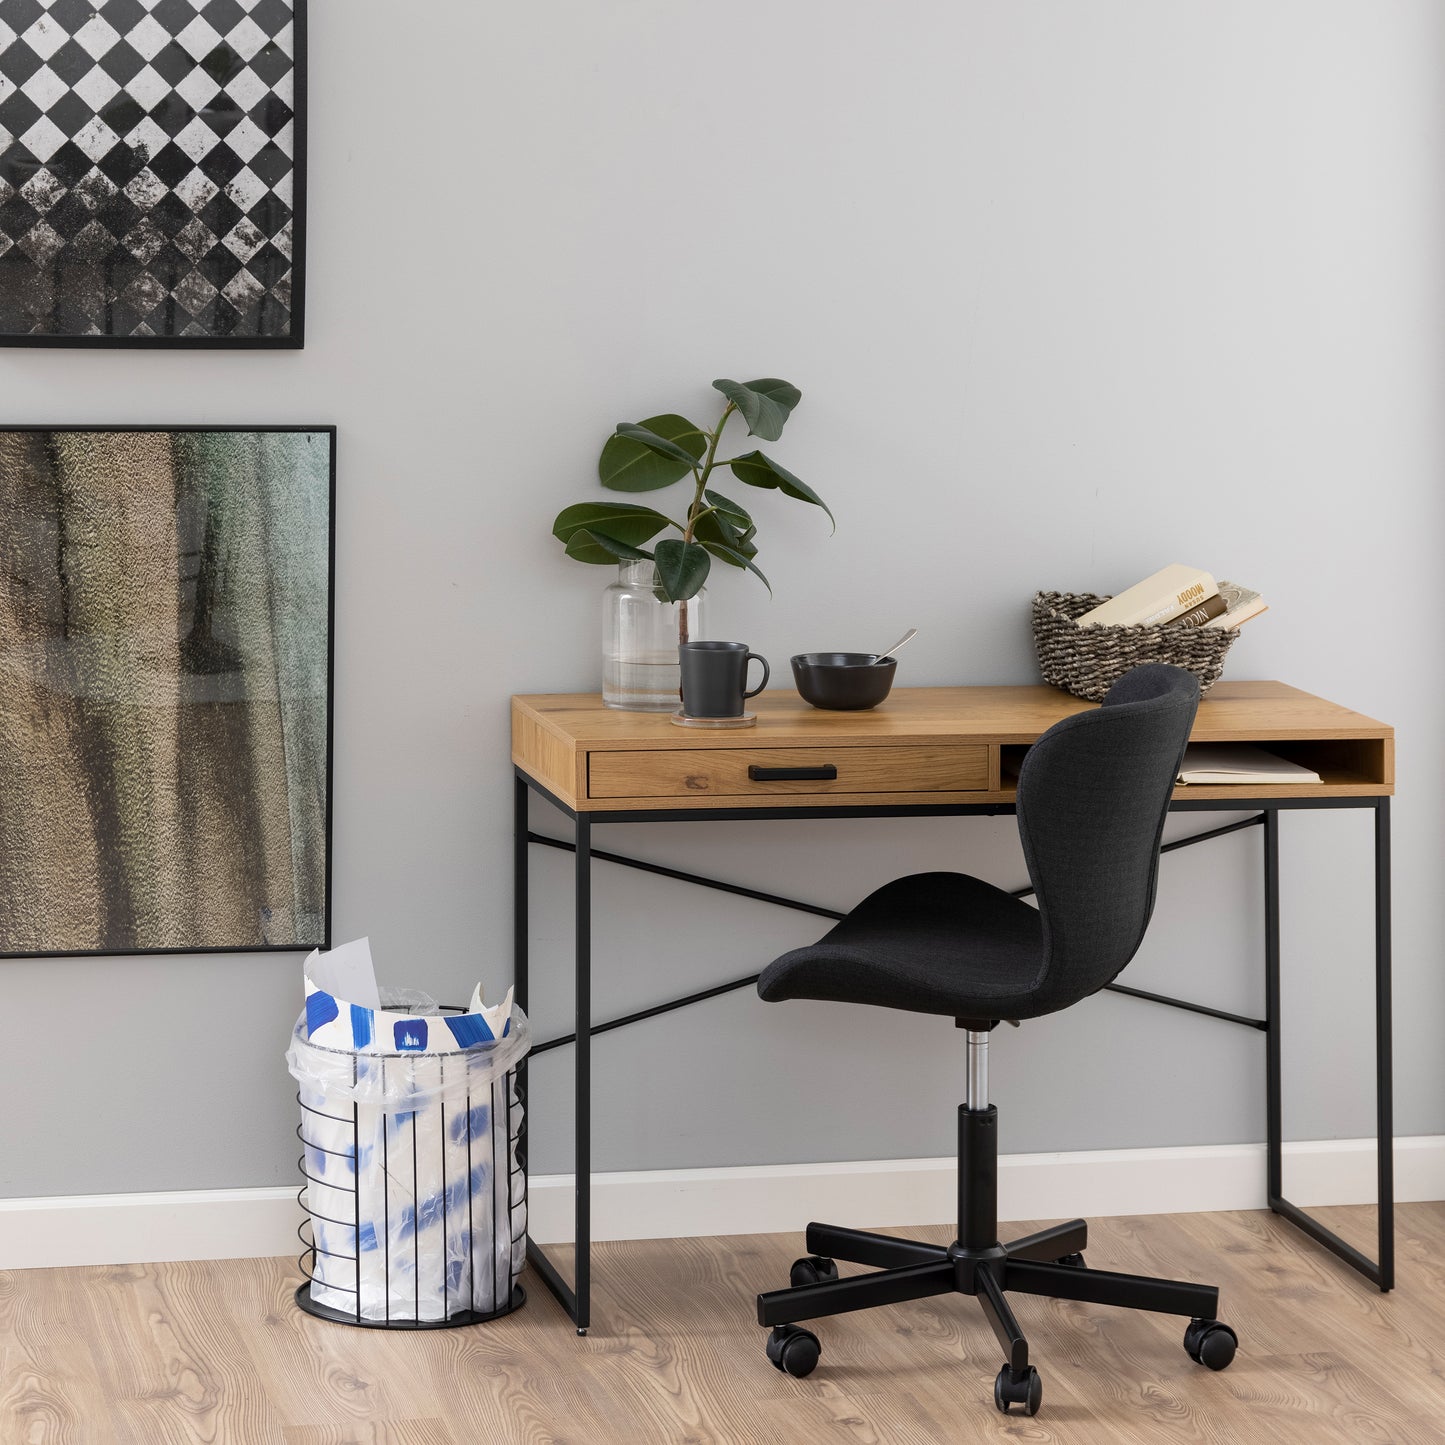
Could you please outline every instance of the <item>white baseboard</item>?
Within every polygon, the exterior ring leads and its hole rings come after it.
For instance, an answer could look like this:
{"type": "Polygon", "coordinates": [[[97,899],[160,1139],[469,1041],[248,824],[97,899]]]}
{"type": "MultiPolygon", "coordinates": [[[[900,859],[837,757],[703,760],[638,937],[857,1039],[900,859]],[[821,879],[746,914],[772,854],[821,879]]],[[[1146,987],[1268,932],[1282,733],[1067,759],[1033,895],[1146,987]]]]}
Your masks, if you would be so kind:
{"type": "MultiPolygon", "coordinates": [[[[797,1231],[815,1217],[854,1227],[899,1227],[949,1223],[954,1217],[954,1160],[947,1158],[619,1172],[593,1176],[592,1214],[594,1239],[635,1239],[797,1231]]],[[[301,1217],[292,1187],[0,1200],[0,1269],[274,1256],[298,1251],[295,1229],[301,1217]]],[[[1000,1217],[1009,1220],[1264,1208],[1264,1145],[1221,1145],[1004,1156],[1000,1162],[1000,1217]]],[[[1375,1197],[1375,1147],[1372,1140],[1294,1142],[1285,1146],[1285,1193],[1300,1206],[1367,1203],[1375,1197]]],[[[1395,1142],[1396,1198],[1402,1202],[1445,1199],[1445,1136],[1418,1136],[1395,1142]]],[[[534,1176],[530,1183],[530,1231],[543,1244],[571,1238],[572,1176],[534,1176]]]]}
{"type": "MultiPolygon", "coordinates": [[[[594,1239],[633,1239],[793,1231],[815,1218],[855,1227],[898,1227],[950,1223],[956,1215],[955,1160],[943,1158],[613,1173],[594,1176],[591,1209],[594,1239]]],[[[1000,1218],[1008,1221],[1265,1208],[1265,1145],[1243,1144],[1014,1155],[1000,1158],[1000,1218]]],[[[1285,1147],[1285,1194],[1303,1207],[1372,1202],[1376,1187],[1376,1151],[1373,1139],[1288,1143],[1285,1147]]],[[[1445,1199],[1445,1136],[1420,1136],[1395,1141],[1396,1198],[1399,1202],[1445,1199]]],[[[533,1177],[530,1194],[530,1233],[541,1243],[571,1239],[572,1175],[533,1177]]]]}
{"type": "Polygon", "coordinates": [[[110,1265],[219,1258],[259,1258],[301,1251],[295,1230],[302,1219],[294,1187],[0,1199],[0,1269],[92,1265],[110,1265]]]}

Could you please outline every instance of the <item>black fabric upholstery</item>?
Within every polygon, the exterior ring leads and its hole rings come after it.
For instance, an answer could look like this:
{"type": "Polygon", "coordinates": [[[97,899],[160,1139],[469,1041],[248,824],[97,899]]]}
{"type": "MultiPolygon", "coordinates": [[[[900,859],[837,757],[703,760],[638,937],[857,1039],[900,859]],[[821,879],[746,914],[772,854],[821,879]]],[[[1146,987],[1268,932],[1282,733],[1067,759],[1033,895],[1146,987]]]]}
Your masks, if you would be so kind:
{"type": "Polygon", "coordinates": [[[1099,990],[1119,974],[1141,944],[1154,904],[1161,832],[1200,694],[1194,676],[1180,669],[1153,664],[1134,669],[1116,684],[1098,709],[1066,719],[1047,731],[1027,753],[1018,782],[1017,809],[1020,838],[1039,905],[1037,909],[974,877],[944,872],[915,875],[892,882],[869,896],[817,944],[785,954],[762,972],[757,988],[764,1000],[824,999],[970,1018],[1027,1018],[1057,1011],[1099,990]]]}
{"type": "Polygon", "coordinates": [[[930,1013],[955,1014],[973,1009],[997,1017],[991,1005],[1013,1000],[1036,985],[1045,959],[1040,912],[1021,900],[969,875],[938,872],[908,876],[888,884],[865,899],[818,944],[786,954],[764,971],[757,988],[764,999],[807,998],[836,1000],[930,1013]],[[960,1006],[961,988],[967,992],[968,1010],[960,1006]]]}

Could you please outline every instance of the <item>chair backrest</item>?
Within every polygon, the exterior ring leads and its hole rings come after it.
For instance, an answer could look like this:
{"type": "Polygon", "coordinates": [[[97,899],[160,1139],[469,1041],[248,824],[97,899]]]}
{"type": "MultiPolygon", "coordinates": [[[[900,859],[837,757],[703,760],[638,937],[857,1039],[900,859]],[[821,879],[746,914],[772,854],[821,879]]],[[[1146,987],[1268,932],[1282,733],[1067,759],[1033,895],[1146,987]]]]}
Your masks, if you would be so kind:
{"type": "Polygon", "coordinates": [[[1021,840],[1043,920],[1046,963],[1035,990],[1042,1012],[1063,1008],[1101,989],[1121,972],[1140,946],[1154,906],[1161,834],[1200,696],[1194,675],[1169,665],[1149,664],[1133,669],[1113,686],[1099,709],[1066,719],[1044,733],[1025,756],[1017,787],[1017,817],[1021,840]]]}

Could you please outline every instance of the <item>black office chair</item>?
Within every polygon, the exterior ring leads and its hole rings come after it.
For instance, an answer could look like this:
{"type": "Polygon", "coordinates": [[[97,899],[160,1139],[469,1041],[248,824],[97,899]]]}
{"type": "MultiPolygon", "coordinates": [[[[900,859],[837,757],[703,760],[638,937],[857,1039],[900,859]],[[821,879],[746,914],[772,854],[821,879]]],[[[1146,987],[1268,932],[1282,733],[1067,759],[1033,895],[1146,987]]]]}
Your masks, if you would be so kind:
{"type": "Polygon", "coordinates": [[[1015,1403],[1034,1416],[1041,1403],[1041,1382],[1005,1294],[1010,1291],[1189,1316],[1184,1348],[1197,1361],[1217,1371],[1230,1364],[1238,1342],[1233,1331],[1217,1319],[1218,1288],[1084,1268],[1087,1224],[1079,1219],[1003,1245],[998,1241],[996,1111],[987,1098],[988,1033],[1002,1020],[1014,1022],[1062,1010],[1100,990],[1122,972],[1141,944],[1154,904],[1162,827],[1200,695],[1192,674],[1155,663],[1135,669],[1117,682],[1099,709],[1071,717],[1050,728],[1026,753],[1017,786],[1017,821],[1038,909],[978,878],[943,872],[901,878],[869,896],[816,945],[787,953],[762,972],[757,989],[764,1000],[811,999],[858,1003],[949,1016],[967,1032],[966,1101],[959,1111],[958,1239],[946,1247],[814,1223],[806,1229],[808,1256],[792,1265],[792,1287],[758,1295],[758,1323],[772,1327],[767,1356],[786,1374],[805,1377],[819,1362],[819,1341],[795,1322],[952,1292],[976,1296],[1006,1355],[995,1384],[995,1404],[1006,1414],[1015,1403]],[[875,1273],[840,1280],[834,1258],[881,1268],[875,1273]]]}

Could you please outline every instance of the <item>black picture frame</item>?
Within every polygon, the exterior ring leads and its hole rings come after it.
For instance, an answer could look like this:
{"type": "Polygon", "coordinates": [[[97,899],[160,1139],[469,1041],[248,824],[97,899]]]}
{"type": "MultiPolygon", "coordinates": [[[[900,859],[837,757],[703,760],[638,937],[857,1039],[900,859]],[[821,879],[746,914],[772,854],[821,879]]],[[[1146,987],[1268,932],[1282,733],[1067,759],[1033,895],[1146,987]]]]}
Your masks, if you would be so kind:
{"type": "Polygon", "coordinates": [[[326,610],[324,758],[323,853],[321,868],[323,898],[321,927],[316,938],[280,943],[250,941],[232,944],[183,944],[178,946],[7,948],[0,937],[0,960],[79,957],[123,957],[257,953],[301,953],[331,948],[333,921],[333,826],[335,688],[337,429],[336,424],[196,424],[125,423],[0,424],[0,436],[41,434],[152,435],[229,434],[257,435],[306,434],[325,436],[328,449],[326,485],[326,610]]]}
{"type": "MultiPolygon", "coordinates": [[[[61,331],[41,333],[8,329],[0,322],[0,348],[54,348],[159,350],[300,350],[305,346],[307,228],[309,0],[265,0],[269,3],[289,5],[293,17],[295,54],[292,58],[294,154],[291,160],[292,198],[290,209],[291,248],[289,324],[284,335],[83,334],[61,331]]],[[[3,140],[8,132],[0,125],[0,182],[5,179],[3,140]]],[[[97,13],[103,14],[107,0],[93,0],[97,13]]],[[[4,20],[6,0],[0,0],[0,21],[4,20]]],[[[34,4],[34,0],[7,0],[11,4],[34,4]]],[[[0,270],[0,289],[5,284],[0,270]]]]}

